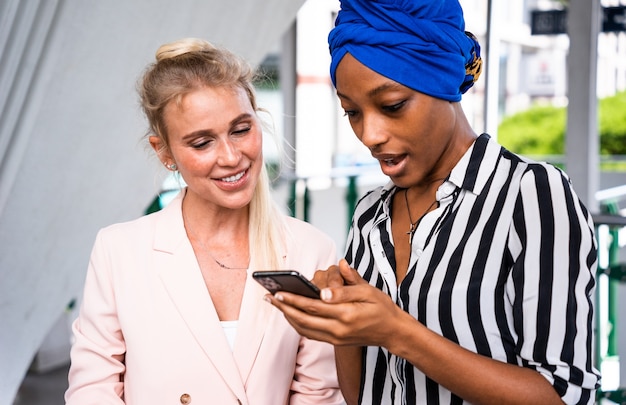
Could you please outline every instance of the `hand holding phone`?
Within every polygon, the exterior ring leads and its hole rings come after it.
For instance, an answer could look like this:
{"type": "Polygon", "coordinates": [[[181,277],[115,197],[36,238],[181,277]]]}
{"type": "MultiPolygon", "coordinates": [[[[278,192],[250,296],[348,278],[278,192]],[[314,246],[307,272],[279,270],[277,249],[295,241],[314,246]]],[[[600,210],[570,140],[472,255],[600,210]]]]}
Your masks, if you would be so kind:
{"type": "Polygon", "coordinates": [[[294,270],[276,271],[257,271],[252,274],[253,278],[267,289],[270,293],[274,294],[278,291],[284,291],[300,295],[311,298],[320,298],[320,289],[312,283],[300,273],[294,270]]]}

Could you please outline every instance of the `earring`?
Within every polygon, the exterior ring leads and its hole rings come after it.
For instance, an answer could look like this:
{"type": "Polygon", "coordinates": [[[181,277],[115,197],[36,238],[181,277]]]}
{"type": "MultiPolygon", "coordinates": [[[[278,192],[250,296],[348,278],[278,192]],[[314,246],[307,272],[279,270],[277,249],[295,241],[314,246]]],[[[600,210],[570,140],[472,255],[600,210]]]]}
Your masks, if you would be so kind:
{"type": "Polygon", "coordinates": [[[177,165],[174,163],[168,164],[166,163],[165,165],[168,169],[172,171],[176,171],[177,169],[177,165]]]}

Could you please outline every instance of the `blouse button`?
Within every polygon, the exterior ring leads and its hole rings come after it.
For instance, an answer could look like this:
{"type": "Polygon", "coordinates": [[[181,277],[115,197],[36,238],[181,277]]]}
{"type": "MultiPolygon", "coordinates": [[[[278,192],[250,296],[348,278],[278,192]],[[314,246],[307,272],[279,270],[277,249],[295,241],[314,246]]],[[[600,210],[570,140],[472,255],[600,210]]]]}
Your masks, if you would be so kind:
{"type": "Polygon", "coordinates": [[[185,393],[180,396],[180,403],[184,405],[192,403],[191,402],[191,397],[189,394],[185,393]]]}

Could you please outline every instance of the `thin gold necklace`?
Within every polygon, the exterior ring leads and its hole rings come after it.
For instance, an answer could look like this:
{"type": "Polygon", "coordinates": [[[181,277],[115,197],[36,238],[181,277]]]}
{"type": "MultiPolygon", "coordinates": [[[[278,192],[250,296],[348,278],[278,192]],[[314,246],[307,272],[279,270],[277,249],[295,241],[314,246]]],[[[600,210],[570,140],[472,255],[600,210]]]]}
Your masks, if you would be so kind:
{"type": "MultiPolygon", "coordinates": [[[[233,270],[247,270],[249,266],[245,267],[232,267],[228,266],[215,258],[212,254],[209,249],[207,249],[203,241],[195,236],[194,234],[193,236],[187,227],[187,231],[190,237],[191,238],[197,242],[203,250],[205,252],[209,255],[218,266],[224,269],[233,270]]],[[[249,263],[249,258],[248,261],[249,263]]]]}
{"type": "Polygon", "coordinates": [[[218,266],[224,269],[233,270],[247,270],[249,266],[249,265],[245,267],[231,267],[226,265],[215,258],[208,249],[207,249],[202,241],[198,240],[201,246],[204,250],[214,261],[218,266]]]}
{"type": "Polygon", "coordinates": [[[230,270],[247,270],[248,267],[231,267],[224,264],[215,258],[209,251],[205,249],[206,251],[216,264],[222,268],[230,270]]]}
{"type": "Polygon", "coordinates": [[[409,231],[405,233],[409,236],[409,245],[412,246],[412,241],[413,237],[418,225],[426,214],[427,214],[438,201],[435,199],[418,219],[414,223],[411,216],[410,208],[407,195],[408,193],[408,189],[405,189],[404,198],[405,196],[405,202],[410,222],[410,226],[409,231]]]}

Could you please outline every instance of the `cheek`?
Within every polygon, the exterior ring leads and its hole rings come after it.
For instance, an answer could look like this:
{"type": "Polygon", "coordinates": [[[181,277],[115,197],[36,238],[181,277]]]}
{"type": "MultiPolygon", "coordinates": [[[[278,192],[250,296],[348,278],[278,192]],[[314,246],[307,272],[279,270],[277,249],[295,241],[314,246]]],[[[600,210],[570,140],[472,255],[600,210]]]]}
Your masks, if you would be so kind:
{"type": "Polygon", "coordinates": [[[262,133],[257,133],[250,137],[244,145],[245,150],[245,154],[252,160],[262,159],[263,143],[263,138],[262,133]]]}
{"type": "Polygon", "coordinates": [[[191,174],[198,173],[202,173],[206,172],[208,168],[212,167],[215,163],[215,157],[211,154],[207,153],[203,153],[192,151],[185,151],[184,153],[179,153],[177,157],[177,161],[179,165],[181,173],[187,173],[191,174]]]}
{"type": "Polygon", "coordinates": [[[359,124],[359,121],[354,120],[350,120],[350,122],[349,122],[353,132],[359,140],[360,141],[362,141],[363,131],[362,125],[359,124]]]}

